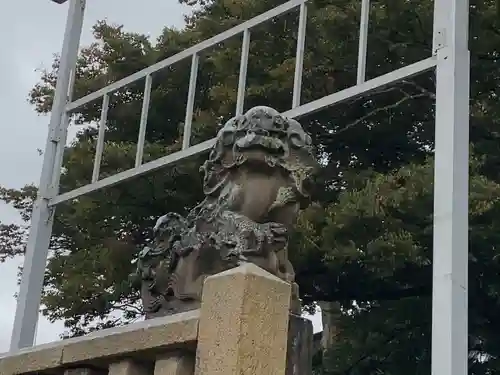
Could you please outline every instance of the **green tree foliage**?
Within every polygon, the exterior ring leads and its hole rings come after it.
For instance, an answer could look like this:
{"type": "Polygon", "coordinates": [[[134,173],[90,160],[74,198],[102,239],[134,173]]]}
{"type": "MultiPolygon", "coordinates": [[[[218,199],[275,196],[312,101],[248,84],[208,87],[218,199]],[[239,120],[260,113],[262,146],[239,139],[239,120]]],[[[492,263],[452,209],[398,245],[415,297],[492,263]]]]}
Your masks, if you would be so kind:
{"type": "MultiPolygon", "coordinates": [[[[337,202],[323,208],[310,208],[308,215],[323,220],[322,224],[312,227],[307,219],[300,227],[303,235],[315,244],[316,251],[322,254],[324,261],[321,265],[326,268],[322,276],[309,276],[314,280],[315,296],[338,301],[344,313],[339,315],[336,328],[335,344],[326,357],[327,368],[334,374],[366,374],[370,373],[397,374],[409,366],[414,374],[429,374],[430,368],[431,288],[433,177],[432,160],[422,164],[410,164],[387,174],[373,173],[362,186],[341,193],[337,202]]],[[[492,360],[483,363],[484,355],[496,357],[498,340],[493,327],[497,324],[494,319],[500,286],[495,282],[500,269],[496,244],[500,199],[500,185],[480,174],[484,162],[474,161],[471,171],[470,194],[470,258],[469,273],[471,374],[496,373],[498,364],[492,360]]],[[[309,285],[306,281],[300,285],[309,285]]]]}
{"type": "MultiPolygon", "coordinates": [[[[322,167],[314,197],[315,203],[301,215],[292,253],[304,302],[335,301],[341,305],[333,347],[324,355],[324,370],[334,374],[389,374],[429,372],[430,361],[430,303],[432,244],[432,168],[428,158],[433,151],[434,117],[434,75],[429,73],[313,114],[300,120],[317,145],[322,167]]],[[[130,262],[157,217],[167,211],[185,212],[202,198],[199,157],[149,175],[58,206],[43,299],[44,313],[52,320],[64,320],[70,336],[131,321],[140,316],[137,294],[132,292],[127,282],[130,262]]],[[[500,25],[495,0],[471,1],[472,99],[471,137],[475,158],[471,180],[470,334],[471,374],[494,374],[500,346],[495,337],[498,300],[496,241],[497,231],[499,145],[497,91],[499,78],[500,25]]],[[[94,28],[95,43],[81,51],[76,74],[76,99],[210,37],[280,4],[282,0],[181,0],[197,7],[182,30],[166,28],[156,42],[101,21],[94,28]]],[[[302,102],[308,102],[355,84],[360,0],[314,0],[309,4],[302,102]]],[[[367,78],[373,78],[430,56],[432,33],[432,0],[389,1],[372,1],[367,78]]],[[[290,109],[298,15],[294,11],[252,31],[245,106],[270,105],[279,110],[290,109]]],[[[231,38],[201,56],[193,129],[193,143],[213,137],[219,124],[235,112],[241,38],[231,38]]],[[[190,66],[189,58],[154,75],[145,151],[145,162],[180,149],[190,66]]],[[[142,97],[143,81],[113,95],[108,118],[105,149],[101,171],[103,176],[133,167],[142,97]]],[[[61,184],[63,192],[90,182],[97,132],[93,125],[100,118],[100,102],[88,104],[75,113],[73,121],[83,127],[75,140],[66,148],[61,184]]],[[[30,100],[39,114],[50,112],[58,64],[57,59],[30,93],[30,100]]],[[[0,256],[1,260],[24,252],[25,228],[2,223],[0,227],[0,256]]],[[[28,186],[20,190],[0,188],[0,198],[18,209],[27,223],[37,188],[28,186]]]]}

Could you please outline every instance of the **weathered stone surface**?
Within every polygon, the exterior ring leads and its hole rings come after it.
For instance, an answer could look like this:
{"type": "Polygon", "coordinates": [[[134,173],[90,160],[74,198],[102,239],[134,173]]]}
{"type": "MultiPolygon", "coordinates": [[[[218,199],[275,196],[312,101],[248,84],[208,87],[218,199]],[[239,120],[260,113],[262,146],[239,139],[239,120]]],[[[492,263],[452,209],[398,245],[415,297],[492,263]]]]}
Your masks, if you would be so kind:
{"type": "Polygon", "coordinates": [[[154,375],[194,375],[195,363],[195,354],[190,352],[174,352],[160,357],[158,357],[155,364],[154,375]]]}
{"type": "MultiPolygon", "coordinates": [[[[141,251],[137,261],[136,284],[140,289],[147,318],[166,315],[199,307],[203,283],[206,277],[237,266],[243,262],[251,262],[290,283],[294,282],[295,276],[293,268],[288,258],[288,242],[290,233],[300,208],[308,202],[309,194],[308,190],[317,165],[312,150],[311,139],[297,121],[285,118],[270,107],[255,107],[245,114],[229,120],[218,133],[216,142],[203,166],[205,200],[191,211],[186,218],[174,213],[168,213],[159,219],[154,229],[155,239],[141,251]]],[[[296,283],[292,291],[292,310],[298,313],[300,308],[296,283]]]]}
{"type": "Polygon", "coordinates": [[[291,289],[290,284],[282,280],[251,263],[247,263],[238,267],[207,278],[204,287],[200,318],[195,375],[213,375],[217,374],[232,375],[285,375],[289,309],[291,289]]]}
{"type": "Polygon", "coordinates": [[[48,369],[56,369],[62,362],[62,355],[63,349],[62,345],[46,344],[31,348],[25,349],[13,355],[6,354],[4,357],[0,358],[0,375],[11,375],[38,371],[48,369]]]}
{"type": "Polygon", "coordinates": [[[199,310],[188,312],[132,324],[125,326],[101,331],[81,337],[25,349],[12,355],[7,354],[0,358],[0,375],[14,375],[28,373],[51,374],[62,374],[61,370],[54,369],[65,367],[73,367],[77,365],[90,364],[96,367],[105,367],[111,360],[115,361],[127,358],[133,358],[144,359],[145,355],[153,359],[159,351],[165,351],[178,349],[182,347],[194,347],[196,342],[198,333],[199,310]]]}
{"type": "Polygon", "coordinates": [[[294,314],[290,314],[289,321],[287,354],[286,375],[311,375],[312,371],[313,343],[313,326],[310,320],[294,314]]]}
{"type": "Polygon", "coordinates": [[[108,375],[152,375],[148,368],[141,364],[140,364],[135,361],[128,359],[113,363],[109,366],[109,370],[108,375]]]}
{"type": "Polygon", "coordinates": [[[66,344],[64,348],[62,360],[63,364],[68,364],[120,355],[124,356],[130,354],[138,353],[153,349],[157,350],[195,341],[197,337],[199,311],[193,311],[185,313],[142,322],[132,325],[99,332],[94,337],[90,336],[85,340],[76,341],[66,344]]]}
{"type": "Polygon", "coordinates": [[[75,368],[73,369],[69,369],[64,372],[64,375],[105,375],[105,371],[97,370],[89,368],[75,368]]]}

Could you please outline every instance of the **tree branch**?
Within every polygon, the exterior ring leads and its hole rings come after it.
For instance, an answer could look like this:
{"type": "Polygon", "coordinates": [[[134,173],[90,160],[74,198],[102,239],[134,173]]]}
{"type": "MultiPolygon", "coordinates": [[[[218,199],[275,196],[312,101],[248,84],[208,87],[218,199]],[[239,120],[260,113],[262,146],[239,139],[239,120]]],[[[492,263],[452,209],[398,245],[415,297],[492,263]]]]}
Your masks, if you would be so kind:
{"type": "Polygon", "coordinates": [[[402,83],[407,84],[412,86],[418,90],[423,94],[424,94],[433,99],[437,98],[436,97],[435,93],[427,89],[422,86],[417,84],[416,82],[407,80],[403,80],[402,83]]]}
{"type": "Polygon", "coordinates": [[[360,123],[373,116],[381,112],[387,111],[395,108],[407,101],[413,99],[429,96],[426,92],[425,94],[410,95],[402,90],[400,90],[404,96],[399,100],[394,103],[384,106],[376,108],[365,115],[348,124],[342,129],[332,134],[333,137],[344,132],[354,127],[360,123]]]}

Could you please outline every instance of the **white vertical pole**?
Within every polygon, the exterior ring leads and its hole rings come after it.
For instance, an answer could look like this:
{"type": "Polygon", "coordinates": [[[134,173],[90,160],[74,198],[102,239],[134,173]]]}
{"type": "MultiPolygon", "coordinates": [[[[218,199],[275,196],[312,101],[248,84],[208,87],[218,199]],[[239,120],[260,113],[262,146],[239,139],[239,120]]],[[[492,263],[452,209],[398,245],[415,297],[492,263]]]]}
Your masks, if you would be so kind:
{"type": "Polygon", "coordinates": [[[300,105],[302,85],[303,67],[304,56],[305,50],[305,42],[307,19],[307,8],[306,3],[301,3],[300,8],[298,30],[297,42],[296,55],[294,77],[294,82],[292,98],[292,108],[296,108],[300,105]]]}
{"type": "Polygon", "coordinates": [[[369,23],[370,0],[361,0],[361,10],[359,32],[358,58],[357,71],[357,85],[364,83],[366,78],[366,70],[367,48],[368,29],[369,23]]]}
{"type": "Polygon", "coordinates": [[[468,302],[467,291],[468,269],[468,194],[469,176],[468,172],[469,156],[469,85],[470,67],[468,45],[468,20],[469,6],[467,0],[435,0],[434,39],[434,52],[437,56],[436,81],[436,108],[434,202],[433,275],[432,330],[432,375],[466,375],[468,356],[468,302]]]}
{"type": "MultiPolygon", "coordinates": [[[[67,138],[68,129],[70,122],[70,113],[65,112],[62,117],[61,127],[61,131],[57,147],[54,165],[54,169],[52,177],[51,188],[50,196],[55,196],[59,193],[60,185],[61,167],[63,163],[65,149],[67,138]]],[[[76,66],[71,70],[69,84],[67,95],[67,103],[71,102],[73,94],[73,90],[76,77],[76,66]]]]}
{"type": "Polygon", "coordinates": [[[238,85],[237,98],[236,111],[236,115],[242,115],[244,108],[244,103],[246,88],[246,84],[248,61],[249,56],[250,38],[250,30],[245,28],[243,35],[240,68],[238,85]]]}
{"type": "Polygon", "coordinates": [[[100,170],[104,148],[105,135],[109,105],[110,98],[110,94],[106,93],[103,97],[101,111],[101,116],[99,124],[98,137],[96,145],[96,149],[93,168],[92,179],[91,178],[92,183],[96,182],[99,178],[100,170]]]}
{"type": "Polygon", "coordinates": [[[196,86],[198,71],[199,60],[199,56],[196,52],[192,57],[189,86],[188,93],[184,126],[183,137],[183,149],[187,149],[190,145],[191,136],[191,132],[193,117],[194,103],[196,92],[196,86]]]}
{"type": "Polygon", "coordinates": [[[145,143],[146,131],[150,102],[151,93],[152,85],[152,75],[150,74],[146,76],[145,83],[144,94],[141,112],[139,133],[138,138],[135,165],[136,168],[142,164],[143,160],[143,156],[145,143]]]}
{"type": "Polygon", "coordinates": [[[57,157],[57,151],[61,136],[65,131],[63,122],[71,74],[75,66],[78,52],[85,8],[85,0],[70,0],[56,87],[49,126],[49,131],[46,144],[37,200],[33,209],[30,231],[27,246],[11,341],[10,350],[13,351],[33,345],[39,312],[43,282],[53,221],[53,211],[48,205],[49,200],[56,189],[52,188],[53,175],[55,170],[60,170],[61,165],[55,165],[56,160],[63,160],[57,157]]]}

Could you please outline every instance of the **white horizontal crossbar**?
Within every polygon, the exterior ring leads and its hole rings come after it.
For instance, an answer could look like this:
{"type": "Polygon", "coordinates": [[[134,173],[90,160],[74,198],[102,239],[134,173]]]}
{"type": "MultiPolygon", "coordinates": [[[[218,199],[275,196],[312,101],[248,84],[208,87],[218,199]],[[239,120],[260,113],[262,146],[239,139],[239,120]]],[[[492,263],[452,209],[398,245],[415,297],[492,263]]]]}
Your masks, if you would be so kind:
{"type": "Polygon", "coordinates": [[[429,70],[436,66],[436,57],[432,56],[428,58],[367,81],[321,98],[287,111],[282,114],[290,118],[296,118],[311,114],[325,108],[338,103],[355,98],[368,93],[376,89],[390,85],[402,80],[416,75],[429,70]]]}
{"type": "Polygon", "coordinates": [[[102,96],[113,92],[153,73],[165,68],[193,55],[201,52],[228,39],[254,27],[268,20],[286,13],[292,10],[302,4],[309,0],[291,0],[283,4],[230,29],[204,41],[197,44],[159,62],[94,92],[70,103],[66,107],[66,111],[71,112],[88,103],[100,98],[102,96]]]}
{"type": "MultiPolygon", "coordinates": [[[[428,58],[357,85],[332,94],[292,109],[283,113],[284,116],[291,118],[298,118],[313,113],[330,106],[368,93],[379,88],[384,87],[431,69],[436,66],[436,57],[428,58]]],[[[59,195],[50,200],[49,205],[53,206],[103,188],[112,186],[124,181],[137,177],[174,163],[186,158],[194,156],[210,149],[215,143],[215,138],[209,140],[182,150],[120,173],[110,176],[98,181],[59,195]]]]}
{"type": "Polygon", "coordinates": [[[137,177],[156,170],[162,167],[201,153],[211,148],[215,143],[215,138],[206,141],[177,152],[173,153],[144,164],[138,167],[127,170],[105,178],[94,183],[88,184],[68,192],[58,195],[49,201],[49,205],[53,206],[66,201],[74,199],[78,197],[103,188],[112,186],[124,181],[137,177]]]}

